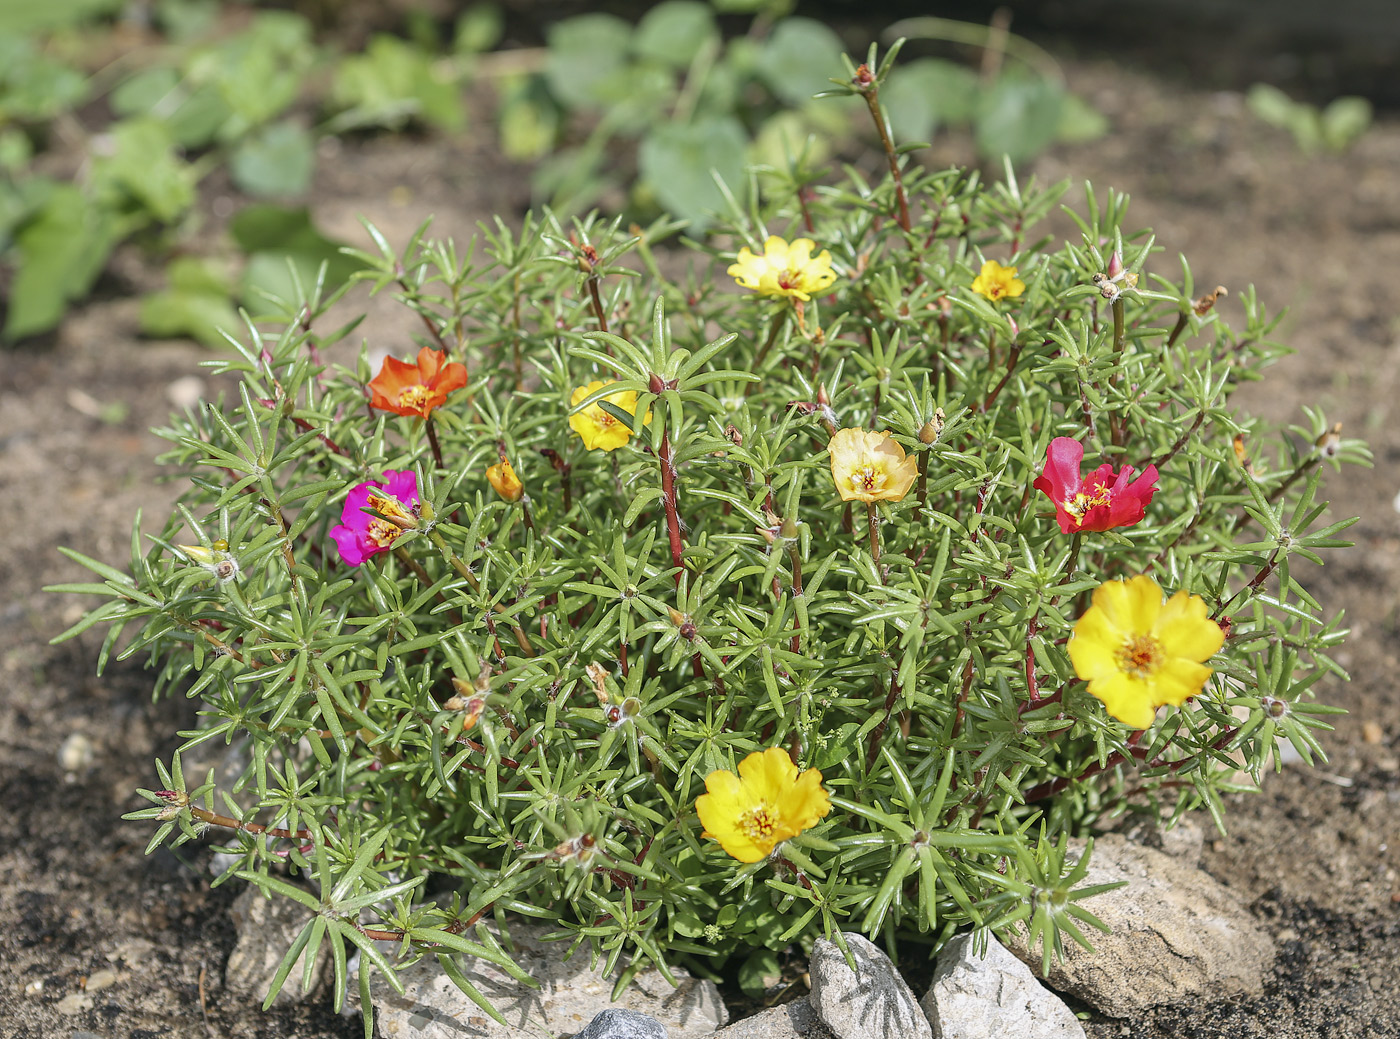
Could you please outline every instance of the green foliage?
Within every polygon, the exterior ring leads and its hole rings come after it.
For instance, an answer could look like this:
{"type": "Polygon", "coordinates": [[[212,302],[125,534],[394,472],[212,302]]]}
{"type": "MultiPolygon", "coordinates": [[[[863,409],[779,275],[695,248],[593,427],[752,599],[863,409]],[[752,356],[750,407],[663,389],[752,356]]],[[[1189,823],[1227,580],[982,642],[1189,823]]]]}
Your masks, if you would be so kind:
{"type": "MultiPolygon", "coordinates": [[[[1285,433],[1238,412],[1230,397],[1284,351],[1252,289],[1238,331],[1195,295],[1189,266],[1173,277],[1150,233],[1125,231],[1126,197],[1088,192],[1071,242],[1036,231],[1067,189],[913,167],[906,156],[879,182],[803,164],[763,172],[756,195],[717,218],[722,236],[661,264],[653,251],[677,230],[669,221],[632,233],[592,216],[565,225],[548,212],[514,230],[499,220],[461,247],[420,232],[399,249],[374,230],[358,277],[404,302],[405,328],[470,367],[470,383],[424,420],[366,408],[371,362],[322,325],[339,293],[297,278],[282,332],[257,330],[214,369],[241,379],[236,400],[171,421],[163,460],[186,484],[176,512],[151,536],[134,526],[128,572],[69,551],[98,580],[58,587],[105,600],[61,637],[104,628],[99,659],[145,657],[158,692],[197,698],[202,712],[136,818],[158,823],[151,847],[224,827],[240,877],[304,905],[308,923],[282,966],[326,944],[340,978],[352,945],[361,950],[360,983],[430,953],[478,1003],[454,956],[478,956],[510,967],[503,936],[517,917],[540,919],[629,979],[642,966],[683,962],[705,974],[736,957],[742,984],[756,990],[780,950],[844,928],[938,944],[960,928],[1028,929],[1047,961],[1097,927],[1082,859],[1067,856],[1067,838],[1134,814],[1167,821],[1202,805],[1220,822],[1224,794],[1257,783],[1286,739],[1311,759],[1330,708],[1311,700],[1344,633],[1301,583],[1306,565],[1342,542],[1320,499],[1322,467],[1369,457],[1316,412],[1285,433]],[[1141,573],[1200,598],[1229,634],[1201,693],[1136,734],[1110,718],[1077,678],[1065,645],[1099,583],[1141,573]],[[770,747],[822,772],[832,812],[755,864],[739,864],[703,835],[694,804],[709,775],[770,747]],[[1054,436],[1080,437],[1093,459],[1161,470],[1146,519],[1105,533],[1064,533],[1033,484],[1054,436]],[[837,427],[884,429],[917,460],[919,479],[903,497],[855,514],[836,492],[826,445],[837,427]],[[724,272],[738,248],[808,231],[840,277],[805,303],[737,291],[724,272]],[[335,524],[361,522],[346,494],[389,470],[414,473],[422,503],[386,552],[350,567],[328,535],[335,524]],[[569,423],[605,393],[635,392],[636,412],[598,403],[633,433],[616,451],[585,450],[569,423]],[[244,763],[231,783],[185,776],[181,761],[231,743],[244,763]],[[994,303],[969,289],[986,258],[1016,266],[1025,290],[994,303]],[[510,502],[493,493],[485,470],[508,456],[527,494],[510,502]],[[574,403],[577,388],[611,378],[616,383],[574,403]],[[392,960],[365,935],[399,940],[392,960]],[[1126,271],[1105,283],[1115,253],[1126,271]]],[[[873,55],[853,91],[872,98],[891,71],[873,55]]],[[[281,220],[270,210],[238,231],[255,250],[281,220]]]]}
{"type": "Polygon", "coordinates": [[[1366,98],[1351,96],[1337,98],[1322,109],[1310,104],[1294,101],[1279,89],[1267,84],[1259,83],[1251,87],[1246,98],[1249,108],[1259,118],[1270,125],[1289,131],[1301,152],[1310,153],[1323,149],[1332,152],[1344,151],[1369,128],[1372,118],[1371,104],[1366,98]]]}

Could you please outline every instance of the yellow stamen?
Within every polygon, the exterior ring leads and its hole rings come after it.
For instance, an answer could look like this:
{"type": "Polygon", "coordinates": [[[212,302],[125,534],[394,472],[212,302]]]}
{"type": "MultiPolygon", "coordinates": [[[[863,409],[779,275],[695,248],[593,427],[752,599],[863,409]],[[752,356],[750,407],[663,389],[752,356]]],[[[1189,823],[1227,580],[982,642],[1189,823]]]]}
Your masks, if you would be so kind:
{"type": "Polygon", "coordinates": [[[771,836],[777,828],[777,823],[766,802],[761,802],[756,806],[742,815],[738,821],[738,826],[750,840],[757,842],[771,840],[771,836]]]}
{"type": "Polygon", "coordinates": [[[397,402],[400,408],[409,409],[421,409],[428,399],[428,392],[426,387],[420,384],[410,386],[403,389],[398,396],[397,402]]]}
{"type": "Polygon", "coordinates": [[[1164,653],[1161,644],[1156,638],[1149,635],[1134,635],[1126,639],[1118,651],[1117,661],[1121,670],[1125,673],[1141,679],[1148,678],[1156,674],[1162,668],[1164,653]]]}
{"type": "Polygon", "coordinates": [[[368,539],[378,547],[385,548],[391,546],[394,541],[403,534],[403,529],[385,520],[379,519],[372,519],[368,525],[367,534],[368,539]]]}

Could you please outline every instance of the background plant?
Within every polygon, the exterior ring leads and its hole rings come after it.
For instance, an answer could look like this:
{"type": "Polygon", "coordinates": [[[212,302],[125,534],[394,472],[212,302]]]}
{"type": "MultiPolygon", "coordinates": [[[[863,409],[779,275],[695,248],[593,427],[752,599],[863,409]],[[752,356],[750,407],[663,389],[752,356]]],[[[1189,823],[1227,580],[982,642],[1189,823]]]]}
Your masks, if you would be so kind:
{"type": "MultiPolygon", "coordinates": [[[[151,847],[226,827],[240,876],[308,907],[307,925],[283,965],[326,947],[343,981],[351,945],[362,951],[361,985],[396,968],[370,939],[397,938],[406,957],[432,954],[469,994],[454,952],[508,961],[499,934],[524,915],[623,972],[681,961],[705,973],[734,958],[762,966],[774,951],[844,928],[938,944],[959,928],[1033,926],[1047,959],[1094,924],[1066,839],[1131,813],[1167,820],[1201,805],[1220,821],[1223,794],[1257,782],[1285,739],[1310,761],[1328,708],[1311,700],[1343,632],[1299,582],[1301,566],[1341,543],[1318,498],[1322,466],[1367,455],[1317,412],[1289,431],[1272,431],[1231,408],[1230,395],[1283,351],[1253,290],[1243,292],[1244,328],[1232,331],[1189,274],[1167,277],[1150,233],[1124,231],[1126,198],[1087,191],[1076,242],[1034,235],[1066,188],[914,168],[890,140],[884,179],[770,170],[715,222],[724,236],[692,247],[690,273],[667,278],[652,251],[676,231],[666,220],[632,232],[594,217],[497,222],[469,248],[420,236],[356,256],[377,289],[400,289],[409,326],[471,370],[467,387],[433,413],[443,464],[434,458],[424,421],[366,409],[370,365],[318,326],[334,295],[316,287],[286,307],[307,317],[274,334],[250,325],[237,355],[214,366],[239,378],[238,400],[172,423],[166,460],[190,482],[179,508],[155,537],[133,532],[131,573],[73,554],[102,580],[62,587],[106,600],[62,638],[104,625],[102,656],[147,654],[162,692],[183,689],[205,709],[138,817],[158,821],[151,847]],[[1228,636],[1203,694],[1136,733],[1111,720],[1072,674],[1064,643],[1097,584],[1139,572],[1202,597],[1228,636]],[[772,746],[823,772],[832,812],[769,860],[741,867],[701,836],[693,805],[709,773],[772,746]],[[1161,483],[1141,524],[1067,535],[1033,487],[1054,436],[1074,436],[1102,461],[1157,467],[1161,483]],[[351,570],[329,546],[344,494],[388,470],[413,472],[425,509],[389,552],[351,570]],[[919,465],[912,493],[854,516],[834,492],[826,447],[838,427],[886,428],[919,465]],[[768,234],[807,235],[828,251],[839,280],[803,301],[738,292],[721,272],[744,246],[757,253],[768,234]],[[635,407],[607,411],[633,434],[613,451],[585,451],[568,419],[615,393],[636,393],[635,407]],[[232,783],[186,774],[181,760],[222,740],[247,755],[232,783]],[[994,303],[970,290],[986,259],[1014,266],[1023,287],[994,303]],[[510,458],[526,496],[500,499],[486,472],[510,458]]],[[[888,72],[871,54],[843,87],[876,115],[888,72]]]]}
{"type": "MultiPolygon", "coordinates": [[[[772,0],[668,0],[647,10],[636,23],[599,13],[562,20],[547,30],[545,47],[489,52],[501,42],[503,14],[490,4],[473,4],[448,25],[410,14],[397,34],[379,33],[351,49],[334,33],[335,13],[303,3],[302,12],[188,0],[133,5],[117,0],[0,13],[0,268],[12,271],[2,337],[11,342],[55,327],[69,306],[87,297],[120,243],[135,242],[164,269],[164,287],[146,296],[140,328],[154,336],[189,335],[218,346],[219,330],[238,327],[238,304],[259,317],[276,312],[268,297],[287,299],[327,261],[329,284],[340,285],[355,268],[313,225],[306,204],[321,141],[372,132],[471,133],[466,92],[487,89],[495,99],[494,131],[507,158],[531,162],[533,196],[565,217],[603,201],[646,223],[664,211],[700,230],[728,191],[743,196],[748,163],[785,164],[785,155],[813,147],[811,161],[858,149],[854,108],[811,100],[840,69],[841,41],[831,29],[772,0]],[[210,215],[200,203],[200,186],[217,173],[238,193],[239,209],[224,235],[209,236],[210,215]],[[723,35],[718,15],[752,16],[747,32],[723,35]],[[111,23],[125,14],[124,32],[114,54],[111,23]]],[[[1054,139],[1102,132],[1102,122],[1067,93],[1053,59],[1012,35],[946,21],[924,20],[914,30],[1009,55],[1005,71],[979,76],[958,62],[925,58],[895,72],[887,105],[904,139],[928,139],[939,126],[974,125],[982,156],[1028,158],[1054,139]]]]}

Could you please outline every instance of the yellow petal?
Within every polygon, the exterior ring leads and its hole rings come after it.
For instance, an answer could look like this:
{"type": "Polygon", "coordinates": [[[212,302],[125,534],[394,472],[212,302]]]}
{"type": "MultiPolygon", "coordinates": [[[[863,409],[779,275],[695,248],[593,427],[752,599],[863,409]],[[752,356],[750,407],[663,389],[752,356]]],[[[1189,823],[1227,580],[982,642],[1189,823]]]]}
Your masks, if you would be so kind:
{"type": "Polygon", "coordinates": [[[1123,635],[1109,622],[1107,613],[1095,605],[1087,610],[1077,623],[1068,646],[1068,651],[1077,675],[1082,679],[1091,680],[1115,673],[1120,670],[1117,654],[1123,643],[1123,635]]]}
{"type": "Polygon", "coordinates": [[[1218,624],[1210,618],[1208,608],[1203,599],[1181,590],[1174,594],[1163,607],[1157,623],[1157,635],[1167,655],[1203,663],[1220,650],[1224,641],[1224,633],[1218,624]]]}
{"type": "Polygon", "coordinates": [[[1126,581],[1117,580],[1105,582],[1093,593],[1093,605],[1104,611],[1110,624],[1123,634],[1150,634],[1153,630],[1161,605],[1161,592],[1155,581],[1148,575],[1140,575],[1126,581]]]}
{"type": "Polygon", "coordinates": [[[1147,684],[1119,672],[1090,682],[1087,690],[1103,703],[1108,714],[1136,729],[1147,729],[1155,719],[1156,707],[1147,684]]]}
{"type": "Polygon", "coordinates": [[[1155,676],[1154,689],[1156,703],[1180,706],[1188,699],[1199,694],[1214,671],[1210,667],[1190,660],[1175,659],[1168,661],[1159,673],[1155,676]]]}

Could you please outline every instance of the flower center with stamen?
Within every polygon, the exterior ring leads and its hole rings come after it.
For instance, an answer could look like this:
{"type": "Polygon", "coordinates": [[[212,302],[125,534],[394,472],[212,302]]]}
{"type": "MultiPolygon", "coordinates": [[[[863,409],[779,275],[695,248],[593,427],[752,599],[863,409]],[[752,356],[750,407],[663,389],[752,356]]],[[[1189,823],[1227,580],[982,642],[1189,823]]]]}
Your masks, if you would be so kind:
{"type": "Polygon", "coordinates": [[[428,399],[428,390],[424,385],[417,384],[404,388],[400,393],[397,400],[400,408],[421,410],[428,399]]]}
{"type": "Polygon", "coordinates": [[[875,492],[883,488],[886,481],[884,471],[868,465],[853,471],[851,478],[852,484],[868,492],[875,492]]]}
{"type": "Polygon", "coordinates": [[[777,826],[777,820],[766,802],[761,802],[738,818],[738,828],[754,843],[770,843],[777,826]]]}
{"type": "Polygon", "coordinates": [[[1164,659],[1164,651],[1159,640],[1149,635],[1135,635],[1126,639],[1118,650],[1117,659],[1120,670],[1132,677],[1140,679],[1150,678],[1161,669],[1164,659]]]}
{"type": "Polygon", "coordinates": [[[379,519],[372,519],[369,524],[366,533],[368,540],[379,548],[389,548],[395,540],[403,534],[403,529],[385,520],[379,519]]]}

